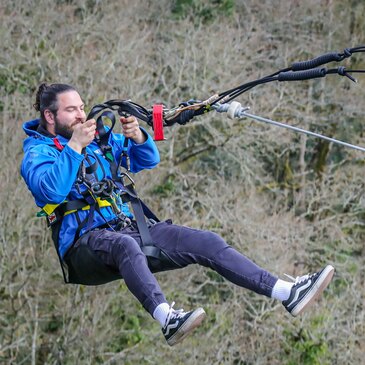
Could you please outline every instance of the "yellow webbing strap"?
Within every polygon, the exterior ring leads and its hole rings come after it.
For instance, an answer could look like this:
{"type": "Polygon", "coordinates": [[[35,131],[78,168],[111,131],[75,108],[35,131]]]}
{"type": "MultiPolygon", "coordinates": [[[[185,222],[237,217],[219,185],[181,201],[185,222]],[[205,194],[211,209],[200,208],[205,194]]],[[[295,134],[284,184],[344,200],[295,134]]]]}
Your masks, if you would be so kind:
{"type": "MultiPolygon", "coordinates": [[[[111,206],[111,202],[110,204],[107,200],[100,199],[102,198],[97,198],[97,202],[99,207],[101,208],[104,207],[111,206]]],[[[76,210],[70,210],[65,212],[64,215],[65,216],[72,213],[76,212],[78,210],[74,209],[76,210]]],[[[83,206],[82,210],[88,210],[90,209],[90,205],[88,205],[84,207],[83,206]]]]}
{"type": "Polygon", "coordinates": [[[41,209],[47,214],[45,215],[49,215],[53,213],[54,211],[60,204],[47,204],[41,209]]]}
{"type": "MultiPolygon", "coordinates": [[[[42,210],[47,216],[51,215],[60,204],[46,204],[42,209],[42,210]]],[[[111,203],[106,200],[100,198],[95,199],[97,200],[98,205],[100,208],[104,207],[111,206],[111,203]]],[[[76,212],[77,211],[76,209],[74,210],[67,211],[63,214],[66,215],[76,212]]],[[[90,209],[90,205],[87,205],[83,207],[82,210],[88,210],[90,209]]]]}

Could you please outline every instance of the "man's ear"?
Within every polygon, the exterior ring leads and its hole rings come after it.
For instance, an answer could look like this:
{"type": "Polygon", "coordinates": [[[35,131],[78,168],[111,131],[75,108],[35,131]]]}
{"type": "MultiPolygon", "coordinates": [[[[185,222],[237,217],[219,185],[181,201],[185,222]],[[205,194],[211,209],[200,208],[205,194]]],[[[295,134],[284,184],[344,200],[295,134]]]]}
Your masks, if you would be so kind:
{"type": "Polygon", "coordinates": [[[47,123],[47,124],[52,125],[56,124],[55,123],[55,118],[53,113],[48,109],[47,108],[44,112],[44,116],[47,123]]]}

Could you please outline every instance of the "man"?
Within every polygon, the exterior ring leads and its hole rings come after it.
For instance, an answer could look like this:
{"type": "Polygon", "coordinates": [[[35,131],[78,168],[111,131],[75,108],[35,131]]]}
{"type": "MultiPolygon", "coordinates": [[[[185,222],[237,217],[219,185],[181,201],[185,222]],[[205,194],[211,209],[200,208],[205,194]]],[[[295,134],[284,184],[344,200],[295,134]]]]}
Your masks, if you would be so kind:
{"type": "MultiPolygon", "coordinates": [[[[121,202],[117,185],[110,184],[109,200],[99,194],[101,182],[114,180],[111,166],[95,141],[96,123],[94,119],[86,120],[83,101],[73,86],[62,84],[41,84],[38,90],[35,106],[41,118],[24,123],[24,130],[29,137],[24,142],[24,156],[21,173],[35,199],[37,206],[44,208],[92,198],[97,204],[80,207],[64,212],[57,237],[53,237],[58,243],[60,260],[66,260],[70,252],[81,252],[82,248],[88,247],[107,267],[117,270],[132,293],[149,313],[160,323],[166,340],[171,346],[179,342],[201,323],[206,314],[202,308],[187,312],[173,309],[168,303],[148,265],[146,258],[141,249],[141,235],[126,204],[121,202]]],[[[262,269],[231,247],[218,234],[175,225],[170,221],[158,222],[149,221],[148,230],[155,246],[162,250],[179,268],[192,264],[198,264],[211,268],[233,283],[263,295],[280,300],[288,311],[295,317],[307,309],[329,284],[335,270],[330,264],[317,273],[296,278],[293,282],[284,281],[262,269]]],[[[152,139],[133,117],[121,117],[122,134],[111,133],[108,140],[114,160],[119,161],[122,157],[127,137],[131,172],[135,173],[144,169],[151,169],[159,163],[159,153],[152,139]]]]}

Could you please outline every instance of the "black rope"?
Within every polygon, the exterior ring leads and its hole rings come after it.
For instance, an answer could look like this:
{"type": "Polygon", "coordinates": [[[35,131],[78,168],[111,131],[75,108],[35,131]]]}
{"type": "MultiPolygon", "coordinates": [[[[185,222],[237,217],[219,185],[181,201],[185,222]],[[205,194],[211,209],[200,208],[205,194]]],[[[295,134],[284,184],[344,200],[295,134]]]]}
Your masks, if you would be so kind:
{"type": "MultiPolygon", "coordinates": [[[[190,121],[194,117],[212,110],[211,106],[219,102],[228,103],[242,94],[259,85],[275,81],[298,81],[324,77],[328,74],[337,74],[341,76],[345,76],[351,80],[356,81],[349,73],[357,72],[361,73],[365,70],[348,70],[342,66],[328,70],[324,67],[319,67],[325,64],[332,62],[340,62],[347,58],[351,57],[354,53],[365,52],[365,45],[351,48],[346,48],[341,52],[329,52],[309,60],[303,61],[293,62],[290,67],[282,69],[270,75],[240,85],[225,91],[219,93],[217,98],[209,105],[201,106],[195,109],[187,109],[179,112],[176,116],[164,121],[164,126],[171,126],[177,123],[183,125],[190,121]]],[[[153,126],[152,115],[152,111],[145,108],[144,107],[129,100],[124,100],[114,99],[94,106],[88,116],[88,119],[92,118],[109,108],[113,112],[117,111],[119,115],[132,115],[145,122],[150,126],[153,126]]],[[[186,102],[179,105],[192,105],[190,102],[186,102]]],[[[109,132],[114,128],[113,124],[109,132]]]]}

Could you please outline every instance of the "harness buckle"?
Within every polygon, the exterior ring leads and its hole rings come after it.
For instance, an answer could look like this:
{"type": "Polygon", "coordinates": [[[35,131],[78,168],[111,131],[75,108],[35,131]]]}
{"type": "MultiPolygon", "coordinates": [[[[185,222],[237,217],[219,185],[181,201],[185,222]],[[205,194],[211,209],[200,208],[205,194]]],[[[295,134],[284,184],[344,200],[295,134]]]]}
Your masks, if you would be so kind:
{"type": "Polygon", "coordinates": [[[53,212],[49,215],[47,217],[47,223],[48,227],[51,227],[52,226],[59,221],[59,218],[55,211],[53,212]]]}
{"type": "Polygon", "coordinates": [[[103,154],[109,162],[114,162],[114,157],[112,151],[112,147],[110,145],[106,145],[102,144],[100,147],[103,153],[103,154]]]}
{"type": "Polygon", "coordinates": [[[132,220],[130,218],[123,214],[123,216],[120,215],[122,215],[121,213],[118,217],[119,221],[116,226],[116,230],[118,231],[128,227],[132,225],[132,220]]]}

